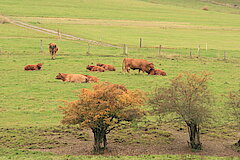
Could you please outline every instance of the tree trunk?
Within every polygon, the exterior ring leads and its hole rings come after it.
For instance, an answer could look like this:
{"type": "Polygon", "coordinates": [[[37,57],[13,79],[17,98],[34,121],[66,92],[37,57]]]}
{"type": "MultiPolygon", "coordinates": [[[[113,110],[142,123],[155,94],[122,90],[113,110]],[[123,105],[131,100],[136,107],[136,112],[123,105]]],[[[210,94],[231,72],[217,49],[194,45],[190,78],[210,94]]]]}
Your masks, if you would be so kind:
{"type": "Polygon", "coordinates": [[[103,148],[106,149],[107,147],[107,142],[106,133],[104,133],[103,140],[103,148]]]}
{"type": "Polygon", "coordinates": [[[240,140],[238,140],[238,142],[234,144],[238,147],[240,147],[240,140]]]}
{"type": "Polygon", "coordinates": [[[99,132],[99,130],[98,129],[94,129],[93,131],[94,135],[94,141],[93,152],[96,153],[100,153],[101,149],[101,138],[99,132]]]}
{"type": "Polygon", "coordinates": [[[202,145],[200,141],[200,130],[199,125],[189,122],[191,123],[187,123],[189,135],[190,142],[188,142],[191,148],[193,149],[200,150],[202,149],[202,145]]]}
{"type": "Polygon", "coordinates": [[[94,141],[93,152],[99,154],[106,149],[107,145],[107,141],[106,134],[105,130],[97,128],[93,129],[92,130],[92,131],[94,135],[94,141]]]}

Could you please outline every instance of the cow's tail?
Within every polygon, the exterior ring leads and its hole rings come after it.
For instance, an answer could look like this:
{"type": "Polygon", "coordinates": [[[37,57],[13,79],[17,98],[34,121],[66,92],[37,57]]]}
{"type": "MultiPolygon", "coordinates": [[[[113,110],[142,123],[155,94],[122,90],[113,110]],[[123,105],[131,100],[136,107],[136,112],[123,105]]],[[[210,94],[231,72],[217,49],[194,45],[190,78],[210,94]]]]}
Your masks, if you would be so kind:
{"type": "Polygon", "coordinates": [[[124,57],[122,64],[122,71],[125,72],[125,59],[124,57]]]}

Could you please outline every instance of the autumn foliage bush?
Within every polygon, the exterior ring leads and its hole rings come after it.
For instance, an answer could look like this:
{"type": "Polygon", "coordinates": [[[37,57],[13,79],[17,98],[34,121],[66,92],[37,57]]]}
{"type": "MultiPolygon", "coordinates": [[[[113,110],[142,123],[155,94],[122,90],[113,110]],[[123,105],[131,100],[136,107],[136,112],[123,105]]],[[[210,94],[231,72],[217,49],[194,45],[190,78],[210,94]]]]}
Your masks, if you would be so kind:
{"type": "Polygon", "coordinates": [[[66,102],[66,105],[60,107],[63,111],[64,116],[62,122],[64,124],[78,124],[83,127],[90,128],[94,135],[94,143],[93,150],[95,153],[99,153],[105,150],[107,146],[107,139],[106,135],[113,129],[117,126],[116,125],[122,121],[130,121],[143,117],[144,111],[137,107],[143,105],[145,101],[144,95],[141,91],[137,90],[129,91],[125,86],[106,82],[100,84],[94,85],[92,90],[88,89],[82,89],[78,96],[78,100],[71,102],[66,102]]]}

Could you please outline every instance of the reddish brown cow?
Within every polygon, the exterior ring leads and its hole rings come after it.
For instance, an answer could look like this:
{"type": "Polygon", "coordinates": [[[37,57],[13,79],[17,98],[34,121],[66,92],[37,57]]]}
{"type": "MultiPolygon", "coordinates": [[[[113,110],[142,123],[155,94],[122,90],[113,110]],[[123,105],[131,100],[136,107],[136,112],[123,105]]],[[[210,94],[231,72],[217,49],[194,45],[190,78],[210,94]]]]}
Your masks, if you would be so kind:
{"type": "Polygon", "coordinates": [[[85,68],[91,71],[93,67],[96,67],[92,65],[89,65],[85,68]]]}
{"type": "Polygon", "coordinates": [[[39,63],[36,65],[28,65],[24,67],[24,70],[30,71],[37,70],[41,70],[41,68],[43,64],[44,63],[39,63]]]}
{"type": "Polygon", "coordinates": [[[116,69],[113,65],[103,64],[102,64],[99,63],[95,65],[102,67],[106,70],[112,71],[116,71],[116,69]]]}
{"type": "Polygon", "coordinates": [[[136,59],[128,58],[124,58],[122,66],[122,70],[125,72],[126,70],[129,74],[130,69],[136,70],[137,69],[138,69],[140,73],[140,69],[141,70],[144,72],[142,73],[147,72],[151,71],[150,70],[150,69],[154,69],[154,64],[143,59],[136,59]]]}
{"type": "Polygon", "coordinates": [[[105,69],[102,67],[98,66],[94,66],[91,70],[91,71],[104,72],[105,72],[105,69]]]}
{"type": "Polygon", "coordinates": [[[150,69],[150,71],[146,73],[148,73],[150,75],[159,75],[166,76],[167,75],[165,71],[158,69],[150,69]]]}
{"type": "Polygon", "coordinates": [[[99,81],[100,80],[96,77],[87,75],[83,75],[86,76],[88,79],[88,83],[94,83],[99,81]]]}
{"type": "Polygon", "coordinates": [[[49,50],[51,57],[51,59],[55,59],[56,57],[56,52],[58,51],[58,47],[57,47],[56,43],[49,43],[49,50]]]}

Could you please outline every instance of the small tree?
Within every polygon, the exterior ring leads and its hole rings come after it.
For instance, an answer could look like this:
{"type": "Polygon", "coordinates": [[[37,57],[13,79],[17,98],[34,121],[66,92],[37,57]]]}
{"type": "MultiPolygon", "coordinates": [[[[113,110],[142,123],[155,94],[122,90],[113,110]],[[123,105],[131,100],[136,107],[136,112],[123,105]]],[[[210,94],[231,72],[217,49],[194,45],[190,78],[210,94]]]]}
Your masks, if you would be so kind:
{"type": "Polygon", "coordinates": [[[156,89],[154,94],[150,99],[150,105],[152,105],[155,112],[159,114],[159,113],[174,112],[179,115],[181,119],[185,122],[188,128],[189,137],[189,141],[188,143],[192,149],[196,149],[198,150],[202,149],[202,145],[200,141],[200,125],[210,117],[210,112],[208,108],[212,100],[212,96],[210,94],[208,90],[207,83],[208,78],[209,80],[209,75],[205,73],[201,76],[193,74],[186,73],[179,75],[171,81],[170,87],[161,87],[156,89]]]}
{"type": "Polygon", "coordinates": [[[124,120],[129,121],[139,118],[143,115],[143,111],[136,107],[144,104],[145,100],[143,96],[143,93],[137,90],[131,91],[122,85],[107,83],[106,81],[105,83],[99,84],[93,86],[93,90],[86,89],[82,89],[80,94],[78,95],[79,99],[73,102],[67,102],[66,107],[60,107],[63,111],[64,116],[62,122],[62,123],[67,124],[79,124],[84,127],[90,128],[94,135],[94,143],[93,150],[96,154],[106,149],[107,145],[107,139],[106,135],[119,123],[124,120]]]}
{"type": "MultiPolygon", "coordinates": [[[[236,91],[233,91],[229,93],[229,99],[227,103],[229,107],[230,106],[232,109],[232,114],[235,118],[237,123],[238,128],[240,128],[240,90],[236,91]]],[[[236,144],[236,146],[240,147],[240,138],[236,144]]]]}

